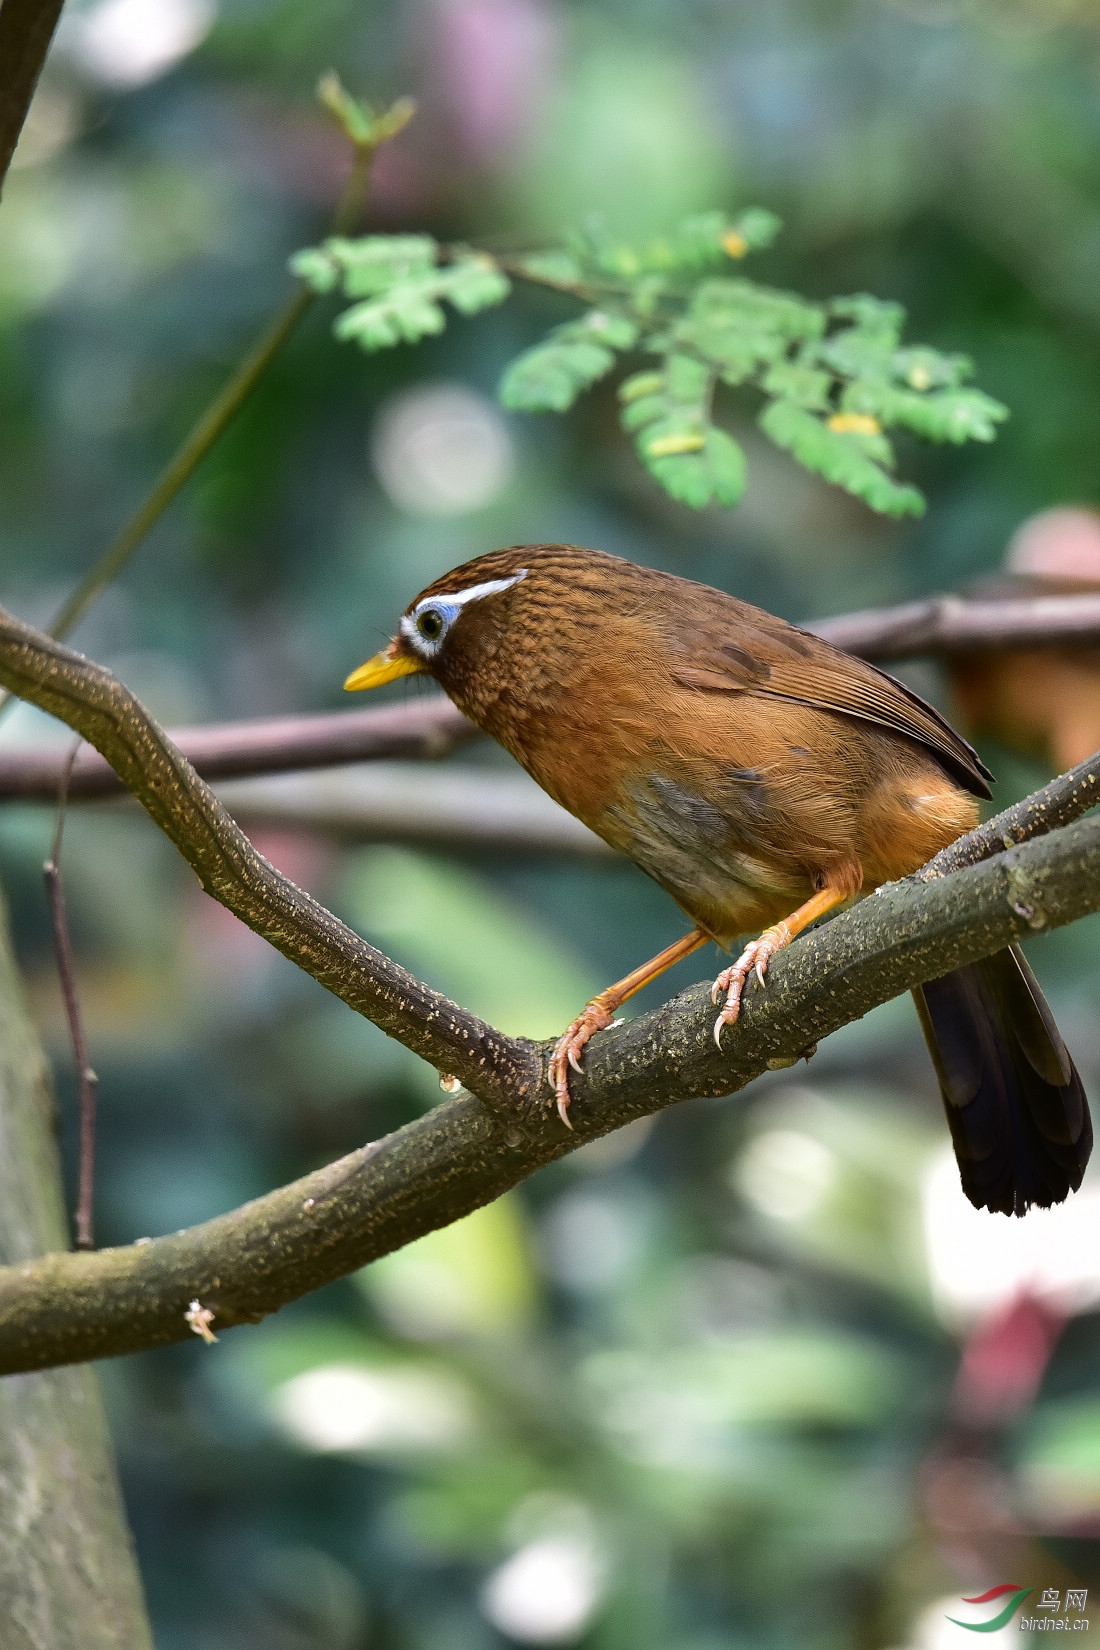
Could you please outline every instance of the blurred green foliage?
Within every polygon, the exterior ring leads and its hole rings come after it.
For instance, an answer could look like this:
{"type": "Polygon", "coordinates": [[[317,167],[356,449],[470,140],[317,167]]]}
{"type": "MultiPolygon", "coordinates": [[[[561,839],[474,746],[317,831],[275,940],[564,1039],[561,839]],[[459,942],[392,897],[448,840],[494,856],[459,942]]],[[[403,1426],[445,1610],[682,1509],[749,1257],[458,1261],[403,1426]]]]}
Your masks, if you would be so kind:
{"type": "MultiPolygon", "coordinates": [[[[702,0],[224,1],[194,53],[143,83],[108,84],[75,35],[59,46],[0,210],[0,516],[5,603],[42,620],[99,553],[287,289],[287,259],[323,239],[348,166],[347,145],[313,95],[328,67],[375,99],[413,90],[419,115],[379,156],[367,225],[372,237],[481,249],[507,271],[523,256],[541,282],[513,279],[510,302],[368,357],[332,343],[329,312],[311,318],[149,542],[74,637],[173,723],[338,706],[344,674],[380,642],[414,591],[462,559],[502,543],[573,539],[715,583],[795,620],[954,587],[997,566],[1007,534],[1033,509],[1097,498],[1095,431],[1100,415],[1100,31],[1081,0],[783,0],[769,7],[702,0]],[[564,229],[582,224],[586,260],[642,249],[628,286],[662,276],[661,236],[715,209],[732,226],[744,200],[765,200],[789,227],[754,256],[761,283],[698,263],[664,324],[553,290],[580,256],[564,229]],[[736,460],[707,444],[721,430],[748,458],[740,505],[686,510],[635,456],[668,416],[688,418],[692,488],[734,491],[736,460]],[[821,479],[832,463],[899,487],[864,419],[887,426],[928,514],[894,521],[821,479]],[[995,416],[963,381],[963,355],[1013,416],[991,445],[956,447],[995,416]],[[756,396],[780,422],[772,437],[820,442],[816,473],[788,462],[756,424],[756,396]],[[749,378],[717,386],[712,424],[698,427],[697,357],[749,378]],[[767,314],[747,334],[787,342],[783,361],[733,352],[758,292],[767,314]],[[638,339],[661,349],[630,364],[649,380],[620,402],[610,375],[638,339]],[[526,405],[575,406],[567,419],[515,417],[495,399],[503,375],[526,405]],[[882,307],[839,313],[834,292],[875,292],[882,307]],[[620,417],[650,395],[661,407],[625,432],[620,417]],[[931,351],[900,343],[896,304],[931,351]],[[910,439],[939,408],[939,445],[910,439]]],[[[482,1215],[261,1325],[103,1370],[159,1650],[496,1650],[513,1643],[577,1643],[591,1650],[870,1650],[916,1645],[921,1611],[1005,1577],[929,1487],[945,1452],[985,1452],[993,1494],[1031,1543],[1011,1550],[1022,1583],[1095,1570],[1100,1322],[1086,1309],[1065,1330],[1036,1403],[996,1433],[959,1439],[952,1393],[969,1320],[945,1298],[928,1243],[929,1173],[947,1144],[938,1098],[907,1002],[830,1038],[808,1068],[767,1078],[740,1100],[689,1105],[582,1150],[482,1215]]],[[[101,1090],[100,1240],[120,1243],[210,1216],[414,1117],[438,1095],[438,1076],[301,977],[208,901],[150,825],[101,810],[72,811],[64,848],[82,989],[101,1090]]],[[[546,1032],[678,932],[678,913],[637,871],[487,855],[465,859],[265,833],[263,851],[410,967],[511,1030],[546,1032]]],[[[0,862],[34,1006],[56,1059],[66,1152],[73,1159],[72,1091],[39,873],[54,827],[49,809],[0,813],[0,862]]],[[[1092,1093],[1100,1092],[1095,920],[1036,944],[1033,955],[1092,1093]]],[[[1005,802],[1044,776],[988,749],[1005,802]]],[[[713,969],[705,953],[641,999],[643,1007],[713,969]]],[[[4,739],[60,737],[46,718],[16,711],[4,739]]],[[[981,1233],[950,1228],[961,1273],[981,1233]]],[[[924,666],[906,674],[935,697],[939,678],[924,666]]]]}
{"type": "MultiPolygon", "coordinates": [[[[636,249],[596,232],[570,235],[562,247],[515,259],[508,267],[520,278],[601,302],[577,321],[559,325],[506,369],[498,393],[505,408],[562,412],[616,366],[616,353],[640,348],[661,358],[661,369],[635,374],[620,385],[623,428],[636,433],[637,456],[671,497],[694,508],[738,504],[748,479],[743,449],[711,416],[717,384],[754,386],[771,398],[758,416],[761,430],[806,467],[887,515],[922,514],[925,502],[917,489],[891,481],[896,455],[883,429],[899,425],[930,441],[991,441],[1008,410],[985,393],[959,387],[972,368],[967,358],[901,344],[902,307],[863,295],[820,305],[712,270],[770,244],[781,226],[773,213],[752,207],[731,219],[718,210],[685,218],[670,233],[636,249]]],[[[294,256],[290,268],[321,294],[339,290],[357,301],[334,322],[335,336],[370,351],[442,332],[446,322],[442,299],[466,316],[505,300],[511,283],[489,254],[440,248],[429,236],[337,237],[294,256]]]]}

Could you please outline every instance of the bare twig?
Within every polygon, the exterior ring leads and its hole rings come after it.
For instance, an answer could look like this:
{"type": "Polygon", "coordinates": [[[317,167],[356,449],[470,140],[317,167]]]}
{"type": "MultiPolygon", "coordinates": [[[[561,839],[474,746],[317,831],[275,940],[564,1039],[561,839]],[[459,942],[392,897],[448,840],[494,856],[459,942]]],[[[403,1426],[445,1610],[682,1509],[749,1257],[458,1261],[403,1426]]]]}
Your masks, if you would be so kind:
{"type": "Polygon", "coordinates": [[[59,786],[57,826],[51,853],[43,868],[51,916],[59,974],[78,1080],[79,1104],[79,1161],[78,1194],[75,1221],[77,1248],[94,1249],[93,1215],[96,1118],[98,1078],[90,1063],[77,987],[60,860],[70,774],[82,741],[78,738],[71,746],[59,786]]]}
{"type": "MultiPolygon", "coordinates": [[[[48,632],[58,639],[68,635],[102,590],[115,579],[243,405],[283,345],[315,303],[318,293],[301,282],[254,342],[232,376],[200,416],[139,507],[56,613],[48,632]]],[[[333,233],[347,233],[359,218],[366,196],[374,156],[379,146],[397,133],[413,114],[413,104],[404,98],[368,132],[356,130],[346,119],[341,123],[353,146],[351,169],[333,220],[333,233]]],[[[28,12],[36,8],[47,14],[54,6],[54,0],[4,0],[0,14],[0,37],[3,29],[3,19],[12,5],[28,12]]],[[[334,76],[322,81],[322,101],[337,114],[331,93],[334,76]]],[[[3,58],[3,42],[0,38],[0,62],[3,58]]]]}
{"type": "MultiPolygon", "coordinates": [[[[330,766],[383,757],[441,758],[481,733],[442,695],[418,703],[344,712],[266,719],[175,730],[167,735],[200,776],[209,780],[330,766]]],[[[9,748],[0,752],[0,799],[53,800],[66,756],[64,746],[9,748]]],[[[112,767],[99,753],[84,744],[74,769],[69,794],[73,800],[124,794],[125,788],[112,767]]]]}
{"type": "MultiPolygon", "coordinates": [[[[443,755],[480,734],[445,698],[435,698],[409,706],[230,723],[177,730],[169,735],[202,777],[213,779],[327,766],[382,757],[443,755]]],[[[885,660],[923,652],[953,652],[1021,646],[1078,647],[1100,643],[1100,596],[971,602],[953,596],[843,616],[807,626],[836,644],[870,659],[885,660]]],[[[13,798],[53,800],[65,757],[61,748],[47,747],[0,750],[0,801],[13,798]]],[[[119,793],[124,788],[107,761],[85,746],[74,769],[70,793],[73,800],[119,793]]]]}
{"type": "Polygon", "coordinates": [[[233,816],[246,826],[302,827],[360,841],[395,841],[469,850],[552,853],[613,862],[619,857],[605,842],[550,798],[524,773],[451,764],[429,770],[408,764],[373,763],[367,767],[338,768],[324,774],[292,774],[219,786],[218,795],[233,816]]]}
{"type": "Polygon", "coordinates": [[[871,660],[882,661],[929,653],[939,655],[1038,646],[1080,646],[1100,643],[1100,594],[979,599],[945,595],[889,608],[867,610],[811,623],[805,627],[841,648],[871,660]]]}
{"type": "Polygon", "coordinates": [[[0,10],[0,186],[1,190],[41,72],[62,8],[62,0],[3,0],[0,10]]]}

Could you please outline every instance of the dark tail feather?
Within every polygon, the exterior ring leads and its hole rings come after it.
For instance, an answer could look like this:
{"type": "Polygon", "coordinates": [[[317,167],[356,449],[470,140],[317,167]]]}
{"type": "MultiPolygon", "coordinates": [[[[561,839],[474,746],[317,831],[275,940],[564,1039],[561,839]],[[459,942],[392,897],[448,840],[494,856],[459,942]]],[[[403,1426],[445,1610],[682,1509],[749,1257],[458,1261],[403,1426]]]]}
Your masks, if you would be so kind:
{"type": "Polygon", "coordinates": [[[975,1206],[1011,1215],[1062,1202],[1080,1183],[1092,1148],[1092,1127],[1084,1089],[1031,968],[1016,945],[978,963],[926,983],[913,994],[939,1081],[965,1194],[975,1206]]]}

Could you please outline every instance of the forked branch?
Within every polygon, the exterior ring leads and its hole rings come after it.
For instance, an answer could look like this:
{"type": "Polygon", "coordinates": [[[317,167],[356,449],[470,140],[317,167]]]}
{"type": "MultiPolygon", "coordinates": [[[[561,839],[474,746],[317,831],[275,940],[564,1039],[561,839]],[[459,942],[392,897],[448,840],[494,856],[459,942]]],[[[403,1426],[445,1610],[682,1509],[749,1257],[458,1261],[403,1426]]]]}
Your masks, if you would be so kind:
{"type": "Polygon", "coordinates": [[[687,1098],[739,1091],[770,1066],[790,1064],[826,1035],[915,984],[981,957],[1028,933],[1065,924],[1100,908],[1100,818],[1077,819],[1094,801],[1100,758],[1047,788],[1046,801],[1012,811],[972,836],[980,863],[891,885],[775,958],[765,992],[753,993],[721,1052],[714,1047],[709,991],[702,985],[594,1040],[574,1085],[573,1134],[561,1126],[541,1077],[548,1047],[504,1037],[397,968],[264,862],[134,697],[106,671],[0,612],[0,682],[60,718],[98,747],[217,898],[362,1013],[438,1066],[457,1074],[482,1097],[461,1092],[407,1127],[257,1201],[188,1231],[93,1254],[57,1253],[0,1272],[0,1373],[130,1352],[188,1337],[198,1309],[217,1329],[259,1319],[291,1300],[481,1206],[547,1163],[601,1134],[687,1098]]]}

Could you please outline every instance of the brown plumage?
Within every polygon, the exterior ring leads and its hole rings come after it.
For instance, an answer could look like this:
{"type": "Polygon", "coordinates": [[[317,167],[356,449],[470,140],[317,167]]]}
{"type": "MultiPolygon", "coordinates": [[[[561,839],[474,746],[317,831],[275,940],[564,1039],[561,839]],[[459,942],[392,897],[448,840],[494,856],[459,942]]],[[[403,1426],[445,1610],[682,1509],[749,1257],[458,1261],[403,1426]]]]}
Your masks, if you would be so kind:
{"type": "MultiPolygon", "coordinates": [[[[712,938],[728,949],[737,937],[765,929],[719,977],[714,994],[727,993],[715,1033],[736,1019],[745,978],[818,916],[855,895],[912,871],[974,823],[990,777],[972,749],[935,710],[893,678],[766,613],[717,590],[577,546],[518,546],[479,557],[435,581],[411,604],[389,649],[348,678],[348,687],[366,687],[414,671],[428,671],[471,719],[505,746],[551,796],[660,882],[692,920],[693,932],[591,1003],[558,1043],[552,1068],[562,1120],[568,1121],[568,1068],[622,1002],[673,962],[712,938]]],[[[998,989],[972,990],[972,969],[926,991],[922,1020],[933,1044],[967,1193],[978,1204],[1010,1212],[1058,1200],[1079,1183],[1091,1140],[1080,1082],[1029,972],[1026,1057],[1016,1061],[1019,1032],[985,1038],[977,1087],[956,1055],[975,1046],[973,1026],[1022,1009],[999,962],[998,989]],[[1017,1110],[1034,1120],[1030,1134],[1013,1126],[1017,1110]]]]}

